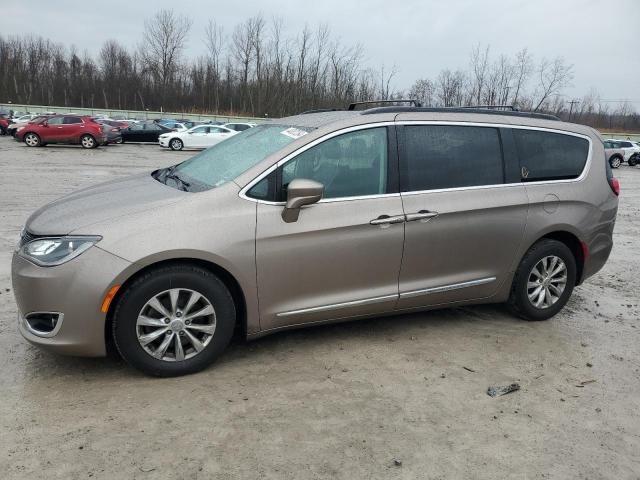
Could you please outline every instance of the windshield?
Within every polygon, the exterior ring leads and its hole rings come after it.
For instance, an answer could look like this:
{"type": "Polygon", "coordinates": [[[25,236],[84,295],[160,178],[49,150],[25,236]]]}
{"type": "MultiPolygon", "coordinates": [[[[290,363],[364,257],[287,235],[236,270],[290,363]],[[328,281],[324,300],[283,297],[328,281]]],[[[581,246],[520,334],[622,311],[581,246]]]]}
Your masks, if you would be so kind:
{"type": "Polygon", "coordinates": [[[217,187],[232,180],[270,155],[276,152],[295,140],[308,133],[309,129],[282,125],[266,124],[249,129],[213,146],[184,162],[176,166],[172,172],[184,178],[189,182],[199,184],[205,189],[217,187]]]}

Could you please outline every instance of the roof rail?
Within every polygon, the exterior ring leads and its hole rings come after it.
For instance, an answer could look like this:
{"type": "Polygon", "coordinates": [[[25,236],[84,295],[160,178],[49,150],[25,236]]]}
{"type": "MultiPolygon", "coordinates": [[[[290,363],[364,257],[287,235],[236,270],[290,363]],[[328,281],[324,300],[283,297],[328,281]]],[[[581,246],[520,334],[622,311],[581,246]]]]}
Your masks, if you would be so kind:
{"type": "Polygon", "coordinates": [[[347,110],[351,111],[355,110],[358,105],[362,105],[382,103],[408,103],[416,107],[421,107],[421,103],[414,99],[398,99],[396,100],[377,100],[363,101],[350,103],[347,110]]]}
{"type": "Polygon", "coordinates": [[[344,109],[332,108],[326,108],[324,109],[314,109],[301,112],[299,115],[328,112],[339,111],[344,111],[344,109]]]}
{"type": "Polygon", "coordinates": [[[458,108],[473,109],[475,108],[480,109],[502,110],[511,111],[520,111],[512,105],[504,104],[492,104],[494,105],[488,104],[490,105],[475,105],[461,106],[458,108]]]}
{"type": "Polygon", "coordinates": [[[491,109],[486,109],[474,107],[443,107],[439,108],[433,107],[419,107],[397,106],[381,107],[368,109],[360,112],[363,115],[383,113],[406,113],[417,112],[440,113],[470,113],[490,115],[497,115],[517,117],[521,117],[560,121],[559,117],[552,115],[532,112],[512,111],[506,111],[491,109]]]}

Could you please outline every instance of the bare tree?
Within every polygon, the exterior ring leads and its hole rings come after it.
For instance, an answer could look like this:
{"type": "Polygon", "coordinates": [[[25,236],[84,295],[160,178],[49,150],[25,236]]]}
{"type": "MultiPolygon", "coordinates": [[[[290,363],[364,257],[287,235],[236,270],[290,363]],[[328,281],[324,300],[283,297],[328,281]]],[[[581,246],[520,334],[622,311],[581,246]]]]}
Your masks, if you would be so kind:
{"type": "Polygon", "coordinates": [[[389,72],[385,73],[385,67],[383,64],[380,70],[380,93],[379,98],[382,100],[389,100],[392,93],[390,87],[391,82],[398,72],[398,67],[394,64],[389,72]]]}
{"type": "Polygon", "coordinates": [[[475,104],[480,104],[481,102],[483,91],[484,90],[488,64],[490,46],[488,44],[483,51],[479,43],[472,51],[471,56],[471,66],[473,83],[472,84],[472,88],[475,98],[475,104]]]}
{"type": "Polygon", "coordinates": [[[153,78],[160,86],[160,95],[161,105],[164,105],[168,86],[176,74],[180,63],[182,53],[186,45],[186,40],[192,24],[191,20],[184,16],[175,14],[172,10],[160,10],[149,20],[145,21],[145,29],[143,35],[143,41],[139,49],[143,64],[153,78]]]}
{"type": "Polygon", "coordinates": [[[418,79],[411,88],[409,92],[409,97],[415,99],[420,102],[424,106],[429,107],[434,106],[434,101],[435,87],[432,81],[428,79],[418,79]]]}
{"type": "Polygon", "coordinates": [[[217,112],[220,106],[220,92],[221,70],[221,57],[224,44],[224,39],[223,28],[214,21],[210,19],[205,28],[205,43],[208,52],[207,79],[204,84],[211,85],[214,92],[214,110],[217,112]]]}
{"type": "Polygon", "coordinates": [[[513,91],[512,104],[517,107],[520,99],[520,95],[525,86],[532,71],[532,57],[528,52],[527,48],[524,48],[516,53],[514,69],[515,83],[513,91]]]}
{"type": "Polygon", "coordinates": [[[534,111],[538,111],[550,97],[558,95],[562,89],[569,85],[573,78],[573,65],[567,64],[562,57],[558,57],[552,61],[544,59],[541,62],[538,69],[539,79],[539,99],[534,111]]]}

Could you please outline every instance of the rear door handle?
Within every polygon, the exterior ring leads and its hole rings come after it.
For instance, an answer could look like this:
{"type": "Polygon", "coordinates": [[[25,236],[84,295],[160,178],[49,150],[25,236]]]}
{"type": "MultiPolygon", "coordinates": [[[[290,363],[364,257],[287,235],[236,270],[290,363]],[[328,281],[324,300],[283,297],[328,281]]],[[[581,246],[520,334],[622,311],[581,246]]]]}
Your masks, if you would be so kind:
{"type": "Polygon", "coordinates": [[[406,220],[404,215],[393,216],[385,215],[380,215],[379,217],[370,221],[370,225],[386,225],[391,224],[402,223],[406,220]]]}
{"type": "Polygon", "coordinates": [[[409,222],[428,219],[433,218],[438,216],[438,212],[434,212],[426,210],[420,210],[419,212],[415,213],[407,214],[406,217],[406,221],[409,222]]]}

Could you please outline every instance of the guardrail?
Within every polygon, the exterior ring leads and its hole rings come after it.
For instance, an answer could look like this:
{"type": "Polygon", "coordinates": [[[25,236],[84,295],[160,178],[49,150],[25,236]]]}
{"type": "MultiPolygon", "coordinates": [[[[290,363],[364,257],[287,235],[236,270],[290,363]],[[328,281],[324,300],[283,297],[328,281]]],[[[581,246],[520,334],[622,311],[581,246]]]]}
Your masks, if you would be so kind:
{"type": "Polygon", "coordinates": [[[165,118],[168,119],[185,119],[195,121],[209,120],[225,122],[249,122],[258,123],[266,120],[265,118],[255,117],[215,115],[184,113],[174,112],[125,110],[52,106],[0,103],[0,111],[9,111],[29,113],[43,113],[47,112],[60,113],[70,113],[90,116],[107,115],[113,118],[148,120],[165,118]]]}

